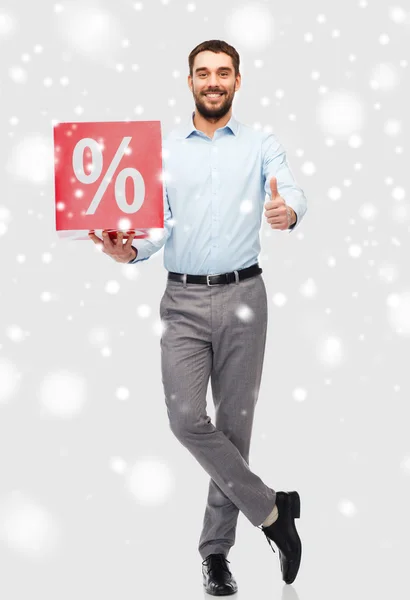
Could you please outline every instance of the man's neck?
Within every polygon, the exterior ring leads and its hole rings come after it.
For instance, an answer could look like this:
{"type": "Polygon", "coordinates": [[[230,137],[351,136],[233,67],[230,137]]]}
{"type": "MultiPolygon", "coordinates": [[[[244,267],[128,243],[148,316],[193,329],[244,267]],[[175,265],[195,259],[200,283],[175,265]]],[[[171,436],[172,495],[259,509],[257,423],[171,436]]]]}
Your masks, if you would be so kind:
{"type": "Polygon", "coordinates": [[[228,123],[231,118],[231,110],[229,113],[215,123],[211,123],[206,119],[196,112],[195,113],[193,118],[193,122],[196,129],[204,133],[212,139],[214,134],[216,130],[223,127],[228,123]]]}

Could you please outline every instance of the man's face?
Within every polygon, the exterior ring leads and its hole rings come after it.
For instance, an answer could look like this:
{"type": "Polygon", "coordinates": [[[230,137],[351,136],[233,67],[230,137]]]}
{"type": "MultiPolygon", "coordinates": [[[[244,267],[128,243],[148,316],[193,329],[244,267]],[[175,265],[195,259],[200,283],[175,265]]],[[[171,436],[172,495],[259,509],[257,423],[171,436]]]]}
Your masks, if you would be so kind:
{"type": "Polygon", "coordinates": [[[205,118],[219,119],[225,116],[230,110],[236,91],[239,90],[241,78],[239,74],[235,79],[235,73],[231,57],[224,53],[216,53],[209,51],[203,51],[196,56],[193,67],[193,77],[188,76],[189,85],[193,94],[196,107],[198,112],[205,118]],[[215,97],[210,97],[205,94],[210,92],[219,92],[223,95],[215,97]]]}

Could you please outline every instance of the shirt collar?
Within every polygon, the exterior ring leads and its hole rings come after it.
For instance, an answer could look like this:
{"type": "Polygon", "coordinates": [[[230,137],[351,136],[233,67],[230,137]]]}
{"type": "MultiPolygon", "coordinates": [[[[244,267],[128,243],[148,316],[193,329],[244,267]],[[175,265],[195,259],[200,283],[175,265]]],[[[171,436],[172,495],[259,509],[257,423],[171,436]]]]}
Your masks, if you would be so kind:
{"type": "MultiPolygon", "coordinates": [[[[196,111],[193,111],[190,118],[189,118],[187,123],[179,127],[178,126],[178,131],[181,138],[187,138],[190,134],[194,132],[198,132],[194,124],[193,119],[196,111]]],[[[227,124],[223,127],[221,129],[229,128],[235,136],[238,134],[239,127],[239,123],[236,119],[232,114],[230,119],[227,124]]]]}

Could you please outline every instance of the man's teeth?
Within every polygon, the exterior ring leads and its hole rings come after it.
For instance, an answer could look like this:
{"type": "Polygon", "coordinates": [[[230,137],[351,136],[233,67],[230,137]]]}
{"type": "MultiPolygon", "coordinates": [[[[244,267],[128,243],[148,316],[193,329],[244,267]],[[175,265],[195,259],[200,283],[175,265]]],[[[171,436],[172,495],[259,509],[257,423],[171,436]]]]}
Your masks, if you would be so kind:
{"type": "Polygon", "coordinates": [[[206,94],[207,97],[215,97],[220,96],[223,94],[206,94]]]}

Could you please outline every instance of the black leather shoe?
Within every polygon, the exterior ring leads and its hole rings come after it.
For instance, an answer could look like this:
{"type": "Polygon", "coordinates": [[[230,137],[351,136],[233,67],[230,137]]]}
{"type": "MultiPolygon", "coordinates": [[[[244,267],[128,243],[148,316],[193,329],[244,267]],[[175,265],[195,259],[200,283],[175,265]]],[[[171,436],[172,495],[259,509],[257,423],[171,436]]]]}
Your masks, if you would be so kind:
{"type": "Polygon", "coordinates": [[[279,550],[280,563],[283,581],[289,584],[294,581],[298,572],[301,560],[302,547],[300,538],[296,529],[294,519],[300,517],[300,499],[299,494],[295,491],[288,492],[278,491],[276,494],[276,503],[278,510],[278,518],[274,523],[267,527],[261,526],[259,527],[264,533],[274,552],[270,539],[275,543],[279,550]]]}
{"type": "Polygon", "coordinates": [[[224,554],[221,553],[208,555],[202,563],[203,582],[206,592],[212,595],[229,595],[237,592],[237,584],[230,571],[226,563],[229,563],[224,554]]]}

